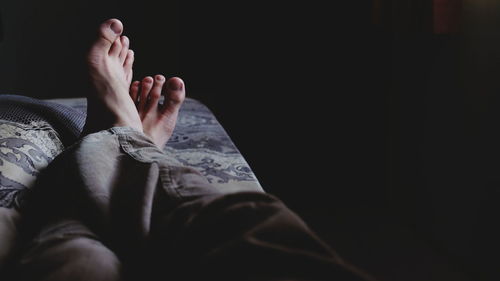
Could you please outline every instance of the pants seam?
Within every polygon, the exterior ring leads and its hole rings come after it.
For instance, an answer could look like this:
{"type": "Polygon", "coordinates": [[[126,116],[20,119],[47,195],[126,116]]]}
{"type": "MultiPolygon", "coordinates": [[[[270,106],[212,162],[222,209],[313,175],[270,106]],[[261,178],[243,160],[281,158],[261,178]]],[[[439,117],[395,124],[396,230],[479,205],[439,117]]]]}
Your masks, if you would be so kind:
{"type": "Polygon", "coordinates": [[[156,163],[158,167],[159,171],[160,179],[162,186],[167,193],[171,196],[179,199],[184,198],[177,189],[179,187],[178,184],[173,181],[172,172],[168,165],[163,165],[158,161],[154,159],[144,157],[142,154],[134,150],[132,143],[132,139],[130,135],[122,133],[122,131],[131,131],[131,129],[125,128],[110,128],[118,137],[118,141],[120,146],[124,152],[135,160],[144,163],[156,163]]]}

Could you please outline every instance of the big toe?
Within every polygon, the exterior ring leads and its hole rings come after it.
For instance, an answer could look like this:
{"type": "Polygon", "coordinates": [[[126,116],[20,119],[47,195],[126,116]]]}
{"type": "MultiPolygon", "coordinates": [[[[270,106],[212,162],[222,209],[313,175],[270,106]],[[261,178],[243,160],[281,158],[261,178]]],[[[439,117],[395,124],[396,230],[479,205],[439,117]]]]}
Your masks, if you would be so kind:
{"type": "Polygon", "coordinates": [[[179,109],[185,98],[185,90],[184,83],[179,77],[174,77],[167,80],[166,95],[162,111],[163,114],[176,114],[179,109]]]}
{"type": "Polygon", "coordinates": [[[101,39],[108,41],[109,46],[110,45],[120,36],[123,31],[123,24],[117,19],[110,19],[102,23],[99,29],[99,35],[101,39]]]}
{"type": "Polygon", "coordinates": [[[90,51],[90,57],[92,58],[101,54],[107,54],[109,51],[112,45],[120,36],[123,31],[123,24],[117,19],[109,19],[101,24],[99,28],[98,37],[96,41],[93,45],[90,51]]]}

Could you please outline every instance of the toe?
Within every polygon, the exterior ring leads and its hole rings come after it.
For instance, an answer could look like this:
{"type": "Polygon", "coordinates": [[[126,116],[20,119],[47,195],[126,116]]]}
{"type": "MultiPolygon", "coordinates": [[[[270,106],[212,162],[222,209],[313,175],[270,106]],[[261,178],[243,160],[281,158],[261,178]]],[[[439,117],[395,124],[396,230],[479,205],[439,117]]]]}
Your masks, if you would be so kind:
{"type": "Polygon", "coordinates": [[[108,44],[112,44],[120,36],[123,31],[123,24],[117,19],[110,19],[101,24],[99,31],[100,29],[100,37],[105,40],[108,41],[108,44]]]}
{"type": "Polygon", "coordinates": [[[144,78],[141,83],[141,91],[139,99],[139,104],[138,108],[139,112],[143,112],[144,113],[148,97],[149,94],[151,90],[153,83],[153,78],[149,76],[148,76],[144,78]]]}
{"type": "Polygon", "coordinates": [[[164,103],[162,110],[162,114],[166,115],[177,114],[180,107],[185,98],[185,89],[183,81],[179,77],[174,77],[167,80],[166,95],[164,103]]]}
{"type": "Polygon", "coordinates": [[[124,69],[126,75],[127,83],[130,83],[132,79],[133,73],[132,69],[134,60],[134,53],[132,50],[128,50],[126,58],[123,65],[124,69]]]}
{"type": "Polygon", "coordinates": [[[133,50],[128,50],[126,58],[123,65],[126,70],[128,70],[128,68],[132,68],[135,56],[135,54],[133,50]]]}
{"type": "Polygon", "coordinates": [[[123,47],[120,38],[117,38],[112,45],[109,51],[109,55],[112,56],[119,57],[119,56],[121,52],[123,47]]]}
{"type": "Polygon", "coordinates": [[[98,38],[91,48],[89,54],[89,59],[93,61],[97,59],[103,55],[109,53],[114,43],[120,36],[123,30],[123,25],[119,20],[115,19],[110,19],[101,24],[99,31],[98,38]]]}
{"type": "Polygon", "coordinates": [[[149,94],[149,96],[146,107],[146,111],[149,112],[154,111],[152,110],[157,110],[159,101],[161,96],[163,86],[165,81],[165,77],[162,75],[156,75],[155,77],[153,86],[149,94]]]}
{"type": "Polygon", "coordinates": [[[122,35],[120,39],[122,47],[119,56],[120,60],[123,65],[125,61],[128,54],[129,46],[129,41],[128,37],[122,35]]]}
{"type": "Polygon", "coordinates": [[[136,103],[137,105],[139,90],[140,83],[139,81],[135,81],[131,84],[130,91],[130,95],[135,105],[136,103]]]}

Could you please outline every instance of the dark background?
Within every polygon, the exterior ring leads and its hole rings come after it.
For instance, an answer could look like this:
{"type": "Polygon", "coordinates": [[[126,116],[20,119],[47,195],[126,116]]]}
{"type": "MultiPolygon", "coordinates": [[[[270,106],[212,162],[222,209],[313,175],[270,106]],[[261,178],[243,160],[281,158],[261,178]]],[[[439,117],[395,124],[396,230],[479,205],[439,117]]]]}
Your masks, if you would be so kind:
{"type": "Polygon", "coordinates": [[[500,60],[499,4],[489,0],[464,1],[459,33],[434,34],[429,26],[430,0],[384,1],[377,22],[373,17],[373,1],[336,1],[323,5],[312,2],[278,1],[98,1],[26,0],[0,2],[4,26],[4,40],[0,46],[0,92],[44,98],[84,97],[85,70],[83,59],[98,24],[109,17],[121,18],[136,54],[135,79],[162,72],[165,76],[181,76],[186,83],[188,96],[202,101],[214,112],[256,174],[265,190],[280,197],[345,258],[381,280],[498,280],[498,204],[499,190],[498,83],[500,60]]]}

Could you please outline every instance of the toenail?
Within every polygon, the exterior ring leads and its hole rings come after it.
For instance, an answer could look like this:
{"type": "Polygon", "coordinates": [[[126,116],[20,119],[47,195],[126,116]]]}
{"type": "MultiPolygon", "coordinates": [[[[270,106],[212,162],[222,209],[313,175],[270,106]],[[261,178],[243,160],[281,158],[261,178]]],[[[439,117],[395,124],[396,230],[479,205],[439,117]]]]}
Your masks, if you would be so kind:
{"type": "Polygon", "coordinates": [[[156,80],[159,81],[163,81],[164,79],[164,77],[160,75],[158,75],[157,77],[156,75],[156,80]]]}
{"type": "Polygon", "coordinates": [[[116,34],[118,34],[122,31],[121,30],[119,26],[116,22],[113,22],[110,27],[116,34]]]}

